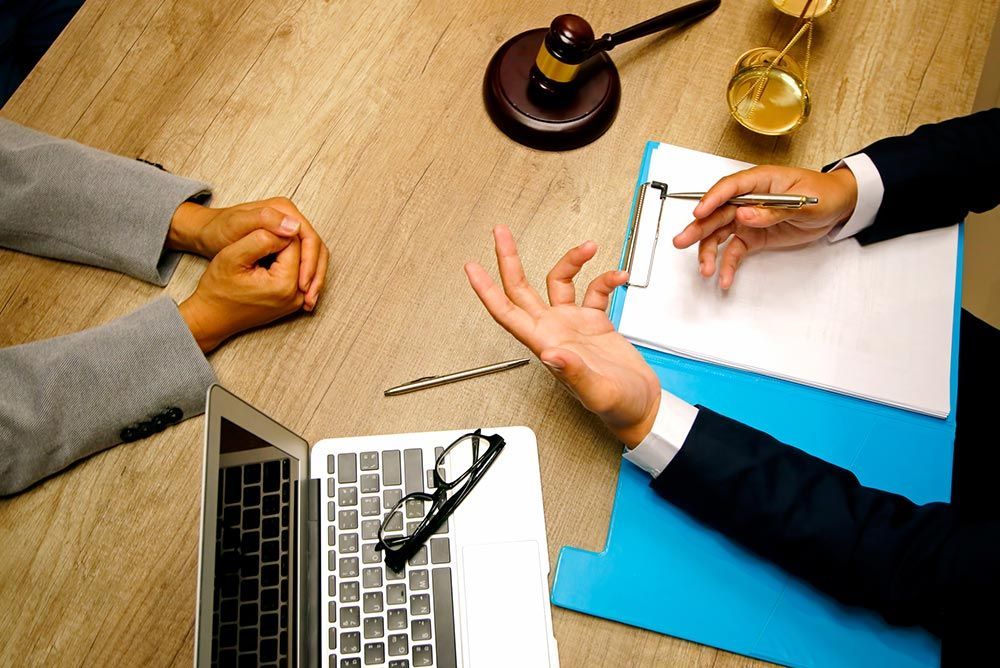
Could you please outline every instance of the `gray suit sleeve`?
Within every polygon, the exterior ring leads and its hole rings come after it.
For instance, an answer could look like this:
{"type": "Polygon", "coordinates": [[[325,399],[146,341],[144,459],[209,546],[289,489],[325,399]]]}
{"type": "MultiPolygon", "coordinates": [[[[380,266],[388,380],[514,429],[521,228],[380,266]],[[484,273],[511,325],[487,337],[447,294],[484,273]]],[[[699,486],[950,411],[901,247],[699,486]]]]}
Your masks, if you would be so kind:
{"type": "Polygon", "coordinates": [[[104,325],[66,336],[0,349],[0,495],[11,495],[87,456],[123,441],[122,432],[172,408],[180,409],[183,419],[203,413],[206,389],[215,381],[215,374],[190,333],[173,300],[163,296],[136,311],[104,325]]]}
{"type": "Polygon", "coordinates": [[[173,212],[187,199],[207,200],[210,191],[205,184],[173,175],[141,162],[106,153],[71,141],[52,137],[0,118],[0,246],[23,252],[111,269],[157,285],[166,285],[176,266],[181,254],[163,249],[173,212]]]}

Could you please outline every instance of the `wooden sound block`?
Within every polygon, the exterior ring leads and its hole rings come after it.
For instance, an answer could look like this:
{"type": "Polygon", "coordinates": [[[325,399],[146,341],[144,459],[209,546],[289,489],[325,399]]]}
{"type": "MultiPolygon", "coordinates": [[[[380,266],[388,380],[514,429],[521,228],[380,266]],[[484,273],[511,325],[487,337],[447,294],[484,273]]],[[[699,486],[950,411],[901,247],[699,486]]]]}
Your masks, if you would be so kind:
{"type": "Polygon", "coordinates": [[[539,28],[522,33],[510,39],[497,50],[486,69],[483,92],[485,104],[490,117],[499,129],[517,142],[536,149],[556,151],[581,147],[599,138],[610,126],[616,115],[620,100],[620,77],[611,59],[606,53],[599,53],[582,65],[569,91],[561,96],[547,97],[532,92],[531,71],[547,29],[539,28]]]}

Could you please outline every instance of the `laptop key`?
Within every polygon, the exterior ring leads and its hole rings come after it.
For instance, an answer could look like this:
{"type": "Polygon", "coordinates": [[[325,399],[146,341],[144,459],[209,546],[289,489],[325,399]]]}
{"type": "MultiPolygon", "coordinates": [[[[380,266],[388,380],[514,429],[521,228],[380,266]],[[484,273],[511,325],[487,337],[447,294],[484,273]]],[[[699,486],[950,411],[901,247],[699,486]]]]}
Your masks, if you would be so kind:
{"type": "Polygon", "coordinates": [[[342,507],[355,506],[358,504],[358,492],[357,487],[343,487],[338,490],[337,499],[338,505],[342,507]]]}
{"type": "MultiPolygon", "coordinates": [[[[434,613],[435,645],[437,657],[437,667],[442,668],[457,668],[454,613],[454,605],[452,587],[451,568],[435,568],[432,572],[432,588],[434,599],[434,613]]],[[[432,562],[433,560],[433,546],[432,548],[432,562]]]]}
{"type": "Polygon", "coordinates": [[[345,557],[340,559],[339,564],[339,573],[342,578],[350,578],[357,577],[359,572],[359,561],[357,557],[345,557]]]}
{"type": "Polygon", "coordinates": [[[341,582],[339,586],[339,600],[343,603],[351,603],[359,601],[360,587],[358,581],[349,581],[347,582],[341,582]]]}
{"type": "Polygon", "coordinates": [[[361,648],[361,638],[359,632],[353,631],[355,632],[345,632],[340,634],[340,651],[347,654],[358,653],[361,648]]]}
{"type": "MultiPolygon", "coordinates": [[[[403,630],[407,628],[407,612],[405,608],[400,608],[398,609],[390,609],[387,614],[387,626],[390,631],[403,630]]],[[[429,624],[429,620],[425,620],[429,624]]]]}
{"type": "Polygon", "coordinates": [[[388,585],[386,589],[386,601],[387,605],[401,605],[406,603],[406,586],[402,583],[388,585]]]}
{"type": "Polygon", "coordinates": [[[403,580],[405,576],[405,571],[401,570],[397,571],[387,565],[386,564],[385,575],[385,579],[388,580],[395,580],[393,581],[403,580]]]}
{"type": "Polygon", "coordinates": [[[401,531],[403,528],[403,514],[398,512],[392,514],[387,522],[385,528],[387,532],[392,532],[401,531]]]}
{"type": "Polygon", "coordinates": [[[421,449],[405,449],[403,455],[405,482],[404,486],[406,494],[417,492],[423,492],[423,476],[422,453],[421,449]]]}
{"type": "Polygon", "coordinates": [[[380,491],[378,474],[362,474],[360,484],[362,493],[376,493],[380,491]]]}
{"type": "Polygon", "coordinates": [[[330,654],[328,661],[328,668],[338,668],[337,655],[335,654],[330,654]]]}
{"type": "Polygon", "coordinates": [[[364,655],[365,659],[365,665],[378,665],[384,663],[385,659],[385,646],[383,642],[377,642],[373,643],[366,643],[364,655]]]}
{"type": "Polygon", "coordinates": [[[355,510],[342,510],[338,512],[338,528],[341,530],[356,530],[358,527],[358,512],[355,510]]]}
{"type": "Polygon", "coordinates": [[[422,545],[414,555],[414,556],[409,559],[408,563],[412,566],[421,566],[427,564],[427,549],[426,545],[422,545]]]}
{"type": "Polygon", "coordinates": [[[407,519],[420,518],[424,518],[424,502],[417,499],[410,499],[406,501],[406,515],[407,519]]]}
{"type": "Polygon", "coordinates": [[[343,628],[357,628],[360,624],[360,608],[357,606],[351,606],[343,607],[340,608],[340,626],[343,628]]]}
{"type": "Polygon", "coordinates": [[[378,532],[381,522],[378,520],[371,519],[369,520],[363,520],[361,525],[362,527],[362,540],[376,540],[378,537],[378,532]]]}
{"type": "Polygon", "coordinates": [[[404,634],[394,634],[389,636],[388,641],[388,654],[391,656],[403,656],[408,654],[409,649],[407,636],[404,634]]]}
{"type": "MultiPolygon", "coordinates": [[[[335,601],[330,601],[328,605],[328,623],[335,624],[337,620],[337,607],[335,601]]],[[[331,649],[336,646],[332,644],[331,649]]]]}
{"type": "Polygon", "coordinates": [[[386,510],[391,510],[397,505],[402,498],[403,494],[401,489],[385,489],[383,492],[383,508],[386,510]]]}
{"type": "Polygon", "coordinates": [[[376,496],[366,496],[361,499],[360,508],[362,516],[376,516],[380,514],[379,498],[376,496]]]}
{"type": "Polygon", "coordinates": [[[429,640],[431,636],[431,623],[429,619],[420,619],[411,621],[411,633],[414,641],[420,641],[429,640]]]}
{"type": "Polygon", "coordinates": [[[328,634],[329,638],[329,649],[334,650],[337,648],[337,643],[338,633],[336,628],[331,627],[328,634]]]}
{"type": "Polygon", "coordinates": [[[371,567],[363,569],[363,574],[362,581],[364,589],[381,588],[383,580],[381,567],[371,567]]]}
{"type": "Polygon", "coordinates": [[[356,455],[353,453],[342,453],[337,455],[338,481],[341,484],[357,482],[357,466],[356,455]]]}
{"type": "Polygon", "coordinates": [[[450,543],[449,538],[445,537],[431,539],[430,544],[431,562],[435,564],[449,563],[450,559],[450,543]]]}
{"type": "Polygon", "coordinates": [[[430,597],[426,594],[410,595],[410,615],[425,615],[430,613],[430,597]]]}
{"type": "Polygon", "coordinates": [[[381,638],[384,634],[384,621],[382,617],[371,617],[364,620],[364,637],[367,639],[381,638]]]}
{"type": "Polygon", "coordinates": [[[414,570],[409,572],[409,585],[412,590],[427,590],[429,586],[429,576],[428,571],[424,569],[414,570]]]}
{"type": "Polygon", "coordinates": [[[361,668],[361,659],[357,657],[352,658],[341,658],[340,668],[361,668]]]}
{"type": "Polygon", "coordinates": [[[383,484],[390,486],[401,485],[400,451],[396,450],[390,450],[382,452],[382,464],[383,484]]]}
{"type": "Polygon", "coordinates": [[[362,547],[362,561],[368,564],[381,562],[381,555],[375,548],[375,543],[365,543],[362,547]]]}
{"type": "Polygon", "coordinates": [[[332,476],[335,471],[335,460],[336,458],[334,454],[329,454],[327,460],[327,470],[328,474],[332,476]]]}
{"type": "Polygon", "coordinates": [[[416,667],[420,667],[431,666],[433,663],[433,651],[431,645],[413,646],[413,665],[416,667]]]}
{"type": "Polygon", "coordinates": [[[366,592],[363,596],[363,608],[364,612],[369,614],[372,613],[382,612],[383,608],[383,596],[381,591],[377,591],[375,592],[366,592]]]}
{"type": "Polygon", "coordinates": [[[338,548],[341,553],[346,554],[352,554],[358,552],[358,538],[357,534],[349,533],[351,534],[340,534],[338,542],[338,548]]]}
{"type": "Polygon", "coordinates": [[[404,659],[398,660],[393,660],[388,663],[388,668],[410,668],[409,660],[404,659]]]}
{"type": "Polygon", "coordinates": [[[378,453],[374,451],[360,453],[360,469],[364,471],[378,470],[378,453]]]}

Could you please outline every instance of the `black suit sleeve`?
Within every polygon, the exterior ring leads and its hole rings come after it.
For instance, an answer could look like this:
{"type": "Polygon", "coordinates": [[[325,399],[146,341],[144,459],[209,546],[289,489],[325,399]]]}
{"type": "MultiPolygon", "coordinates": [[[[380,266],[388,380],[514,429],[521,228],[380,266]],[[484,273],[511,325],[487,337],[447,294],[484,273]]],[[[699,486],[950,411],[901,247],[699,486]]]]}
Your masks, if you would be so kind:
{"type": "Polygon", "coordinates": [[[935,502],[920,507],[901,496],[862,486],[850,472],[780,442],[766,434],[702,407],[681,450],[651,485],[659,495],[711,527],[845,603],[874,608],[893,624],[920,625],[939,635],[948,634],[950,625],[960,624],[972,614],[973,603],[988,601],[994,606],[1000,589],[1000,521],[960,524],[949,504],[935,502]]]}
{"type": "Polygon", "coordinates": [[[855,235],[860,244],[865,245],[916,232],[953,225],[962,221],[970,211],[979,212],[990,210],[1000,204],[1000,107],[967,116],[921,126],[910,135],[881,139],[862,150],[873,161],[882,179],[885,189],[882,203],[873,225],[855,235]]]}

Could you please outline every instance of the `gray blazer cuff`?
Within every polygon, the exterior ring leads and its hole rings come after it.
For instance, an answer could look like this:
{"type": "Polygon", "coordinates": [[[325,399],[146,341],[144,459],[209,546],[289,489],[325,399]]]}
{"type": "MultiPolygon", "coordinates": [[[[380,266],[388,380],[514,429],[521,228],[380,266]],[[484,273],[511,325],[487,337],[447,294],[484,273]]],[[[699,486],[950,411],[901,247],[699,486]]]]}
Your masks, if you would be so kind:
{"type": "Polygon", "coordinates": [[[138,161],[106,153],[71,141],[49,136],[0,118],[0,245],[19,251],[111,269],[157,285],[165,285],[176,267],[180,253],[165,251],[164,246],[173,213],[180,204],[188,200],[207,201],[211,192],[206,184],[177,176],[138,161]]]}
{"type": "Polygon", "coordinates": [[[183,419],[203,413],[206,389],[217,380],[212,368],[197,345],[172,299],[164,296],[130,314],[98,327],[66,336],[0,349],[0,496],[15,493],[85,457],[123,441],[125,429],[132,429],[171,408],[180,409],[183,419]]]}

